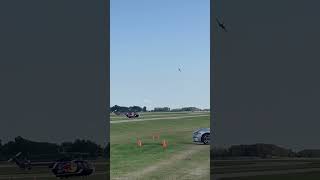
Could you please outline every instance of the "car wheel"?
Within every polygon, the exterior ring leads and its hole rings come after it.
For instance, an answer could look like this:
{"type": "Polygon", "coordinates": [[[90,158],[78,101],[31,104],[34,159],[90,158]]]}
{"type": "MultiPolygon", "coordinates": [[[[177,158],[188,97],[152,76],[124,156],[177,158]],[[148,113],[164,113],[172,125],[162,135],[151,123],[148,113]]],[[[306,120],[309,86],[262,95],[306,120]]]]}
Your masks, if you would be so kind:
{"type": "Polygon", "coordinates": [[[211,134],[207,133],[201,136],[203,137],[201,139],[204,144],[209,144],[210,142],[210,135],[211,134]]]}

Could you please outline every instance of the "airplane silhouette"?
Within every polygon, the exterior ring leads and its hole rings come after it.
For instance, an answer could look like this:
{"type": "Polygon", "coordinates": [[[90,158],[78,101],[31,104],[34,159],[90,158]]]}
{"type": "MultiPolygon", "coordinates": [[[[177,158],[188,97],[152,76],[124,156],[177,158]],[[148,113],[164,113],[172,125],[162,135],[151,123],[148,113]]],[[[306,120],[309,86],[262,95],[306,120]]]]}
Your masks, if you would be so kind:
{"type": "Polygon", "coordinates": [[[216,18],[216,20],[218,24],[218,26],[224,30],[226,32],[228,32],[225,26],[225,24],[220,22],[218,18],[216,18]]]}

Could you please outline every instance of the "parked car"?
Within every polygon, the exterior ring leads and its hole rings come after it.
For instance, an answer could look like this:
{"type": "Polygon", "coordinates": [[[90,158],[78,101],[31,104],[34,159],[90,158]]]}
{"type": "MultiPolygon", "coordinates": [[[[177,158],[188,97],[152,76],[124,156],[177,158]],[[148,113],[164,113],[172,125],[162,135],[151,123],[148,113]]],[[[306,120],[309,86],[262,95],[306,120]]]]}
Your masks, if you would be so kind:
{"type": "Polygon", "coordinates": [[[210,128],[201,128],[193,132],[193,142],[196,142],[205,144],[209,144],[210,142],[210,128]]]}

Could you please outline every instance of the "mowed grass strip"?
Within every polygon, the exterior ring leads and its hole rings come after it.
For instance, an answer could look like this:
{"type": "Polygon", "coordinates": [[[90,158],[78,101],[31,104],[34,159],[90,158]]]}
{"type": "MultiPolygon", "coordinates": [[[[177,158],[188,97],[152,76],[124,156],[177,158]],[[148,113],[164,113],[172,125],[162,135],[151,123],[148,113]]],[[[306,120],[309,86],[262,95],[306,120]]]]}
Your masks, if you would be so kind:
{"type": "MultiPolygon", "coordinates": [[[[7,179],[11,179],[9,178],[11,177],[19,179],[28,179],[28,177],[38,177],[47,176],[44,178],[49,179],[47,178],[52,178],[56,179],[55,175],[52,172],[50,168],[45,166],[41,167],[35,166],[30,170],[25,170],[21,169],[13,163],[3,163],[1,164],[5,166],[0,167],[0,179],[6,179],[5,177],[9,177],[7,179]],[[9,165],[14,165],[11,167],[6,167],[9,165]]],[[[99,173],[97,174],[92,174],[89,179],[96,179],[96,176],[100,177],[105,176],[103,177],[107,177],[107,173],[109,173],[109,164],[106,160],[102,160],[100,161],[95,161],[93,162],[95,169],[95,173],[99,173]],[[97,162],[99,164],[94,164],[97,162]]]]}
{"type": "Polygon", "coordinates": [[[165,120],[136,122],[115,124],[111,124],[111,134],[110,138],[111,142],[111,176],[123,176],[123,174],[140,170],[157,162],[168,159],[175,154],[180,152],[188,148],[188,146],[192,145],[192,132],[198,128],[203,127],[210,127],[210,122],[209,117],[192,117],[194,118],[175,119],[165,120]],[[165,151],[162,149],[161,142],[164,138],[168,143],[168,147],[165,151]],[[136,141],[138,137],[141,139],[143,144],[142,148],[137,147],[136,141]],[[160,139],[153,140],[152,135],[156,135],[160,134],[160,139]]]}
{"type": "Polygon", "coordinates": [[[132,142],[132,140],[136,140],[138,137],[150,140],[153,135],[160,135],[161,139],[165,135],[170,135],[170,138],[173,134],[174,139],[186,143],[187,141],[190,145],[192,138],[192,132],[198,128],[206,127],[210,127],[209,116],[204,116],[200,117],[193,117],[177,119],[162,119],[154,121],[147,121],[129,122],[110,124],[110,138],[111,144],[117,143],[122,144],[132,142]]]}
{"type": "MultiPolygon", "coordinates": [[[[195,114],[210,113],[208,112],[139,112],[139,115],[144,116],[160,116],[164,115],[162,116],[179,115],[189,114],[191,113],[195,114]]],[[[113,117],[119,117],[119,116],[113,113],[110,113],[110,117],[112,118],[113,117]]]]}
{"type": "MultiPolygon", "coordinates": [[[[137,119],[157,118],[174,117],[192,116],[203,115],[210,115],[210,113],[206,112],[200,112],[202,113],[194,112],[190,112],[186,113],[154,113],[142,114],[138,114],[141,116],[135,119],[137,119]]],[[[110,117],[111,121],[122,120],[127,120],[128,118],[126,116],[122,115],[118,116],[114,115],[110,115],[110,117]]]]}
{"type": "MultiPolygon", "coordinates": [[[[51,176],[44,175],[46,176],[40,175],[34,174],[36,175],[27,175],[23,176],[19,175],[3,176],[0,176],[0,180],[14,180],[12,179],[19,180],[53,180],[57,180],[58,178],[53,175],[51,176]]],[[[86,180],[98,180],[109,179],[109,175],[107,174],[95,174],[85,177],[86,180]]],[[[85,179],[83,177],[75,176],[70,179],[75,180],[81,180],[85,179]]]]}
{"type": "Polygon", "coordinates": [[[206,146],[205,148],[201,147],[201,150],[195,153],[190,156],[188,156],[179,161],[175,162],[170,165],[161,168],[157,170],[157,173],[152,173],[147,176],[144,177],[145,180],[156,179],[163,179],[163,177],[166,177],[166,179],[188,179],[197,180],[210,179],[210,159],[209,146],[205,145],[197,145],[200,146],[206,146]]]}
{"type": "Polygon", "coordinates": [[[39,167],[33,168],[30,170],[22,170],[18,168],[20,167],[1,167],[0,170],[0,176],[7,175],[18,175],[25,174],[29,175],[36,174],[50,174],[51,172],[49,168],[47,167],[39,167]]]}
{"type": "Polygon", "coordinates": [[[278,175],[270,175],[258,176],[246,177],[228,178],[223,178],[220,180],[319,180],[320,178],[320,172],[311,172],[307,173],[297,173],[278,175]]]}
{"type": "Polygon", "coordinates": [[[318,163],[311,163],[311,162],[304,164],[296,164],[288,162],[288,164],[286,165],[278,165],[276,164],[272,166],[259,166],[259,163],[257,163],[257,166],[233,166],[227,166],[223,167],[215,166],[211,167],[211,171],[212,173],[221,174],[236,173],[243,172],[247,172],[266,171],[282,170],[301,169],[320,168],[320,164],[318,163]]]}
{"type": "MultiPolygon", "coordinates": [[[[197,113],[209,113],[211,112],[203,111],[198,111],[194,112],[190,111],[184,111],[182,112],[141,112],[138,114],[145,115],[166,115],[179,114],[177,115],[182,114],[197,113]]],[[[110,113],[110,116],[117,116],[116,114],[112,113],[110,113]]]]}
{"type": "MultiPolygon", "coordinates": [[[[46,167],[33,167],[32,170],[22,170],[16,167],[1,167],[0,170],[0,180],[5,179],[9,180],[10,178],[14,179],[27,180],[34,180],[34,176],[37,179],[57,179],[57,177],[51,172],[50,168],[46,167]]],[[[107,178],[109,176],[108,173],[109,173],[107,168],[105,167],[100,167],[97,169],[103,169],[103,171],[101,171],[97,170],[97,174],[93,174],[85,178],[88,180],[98,180],[103,178],[107,178]]],[[[72,177],[73,180],[82,179],[84,179],[81,177],[72,177]]]]}

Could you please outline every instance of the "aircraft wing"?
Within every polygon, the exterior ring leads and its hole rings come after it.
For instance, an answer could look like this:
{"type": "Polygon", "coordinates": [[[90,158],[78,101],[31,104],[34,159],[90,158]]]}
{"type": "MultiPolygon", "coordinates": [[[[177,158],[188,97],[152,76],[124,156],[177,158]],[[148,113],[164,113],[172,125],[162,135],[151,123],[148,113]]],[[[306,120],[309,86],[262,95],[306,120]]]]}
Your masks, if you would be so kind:
{"type": "Polygon", "coordinates": [[[217,23],[220,25],[221,24],[218,18],[216,18],[217,23]]]}
{"type": "Polygon", "coordinates": [[[223,29],[225,32],[228,32],[225,26],[223,29]]]}

